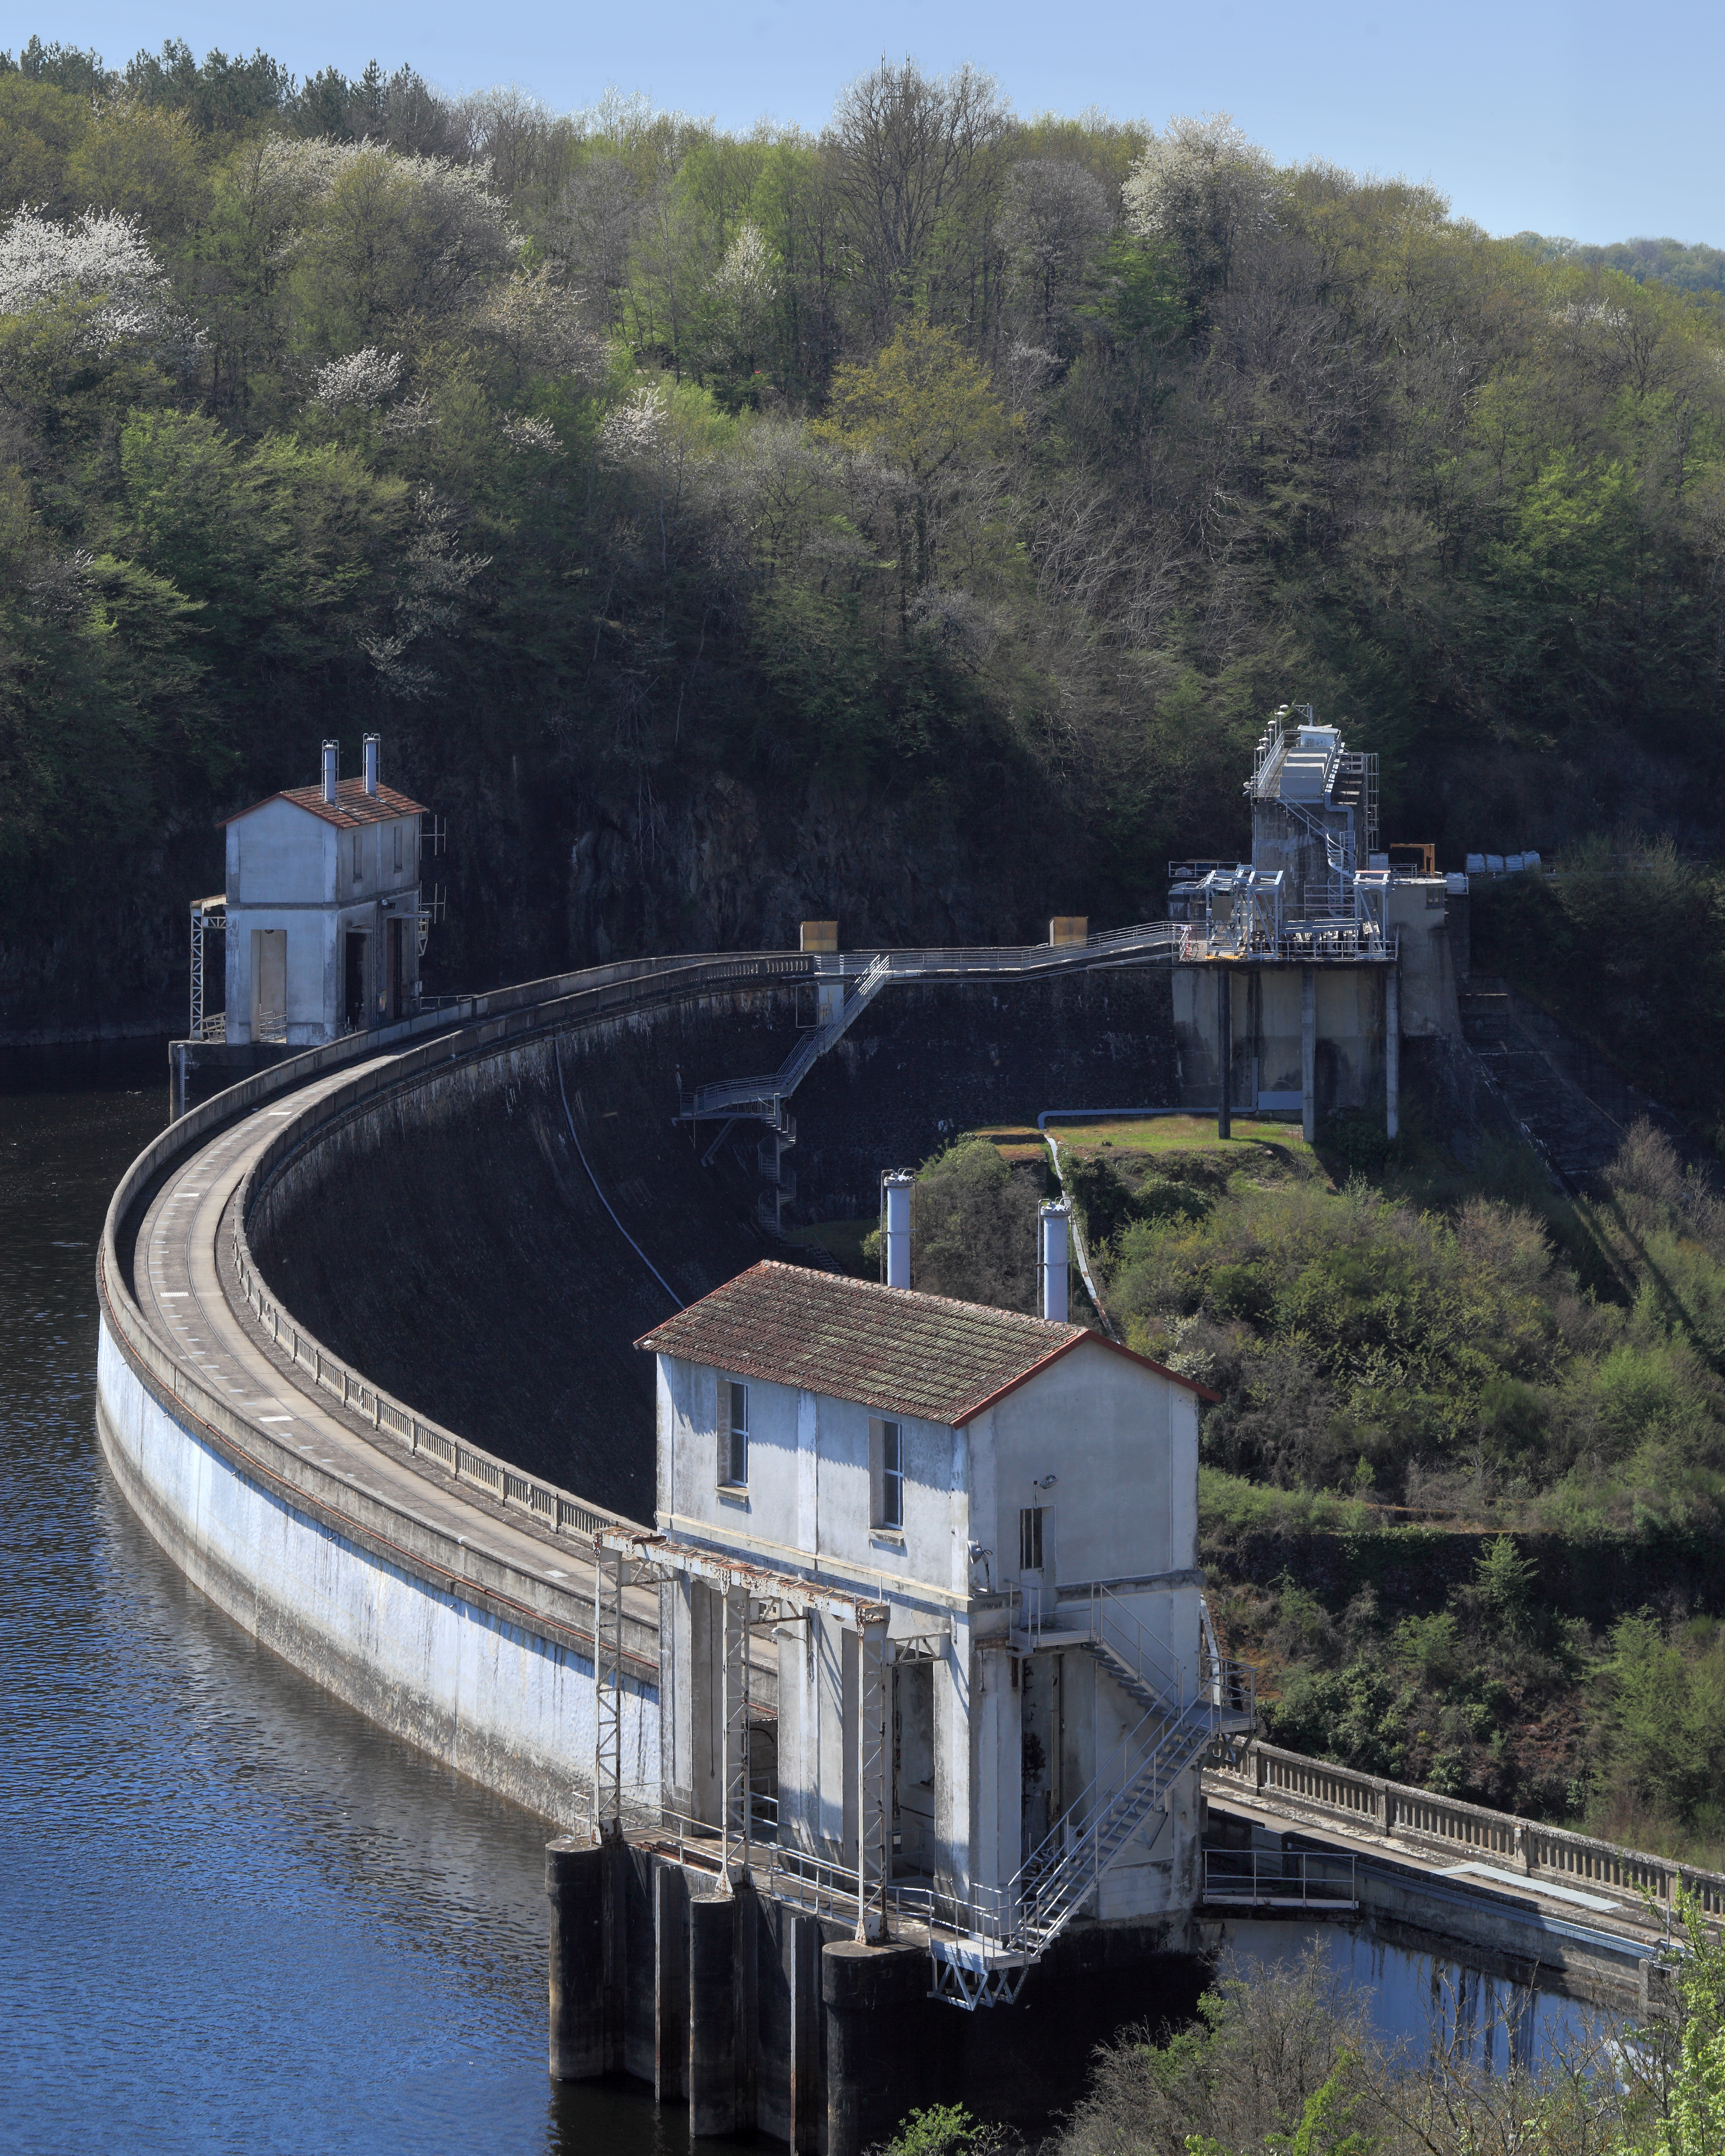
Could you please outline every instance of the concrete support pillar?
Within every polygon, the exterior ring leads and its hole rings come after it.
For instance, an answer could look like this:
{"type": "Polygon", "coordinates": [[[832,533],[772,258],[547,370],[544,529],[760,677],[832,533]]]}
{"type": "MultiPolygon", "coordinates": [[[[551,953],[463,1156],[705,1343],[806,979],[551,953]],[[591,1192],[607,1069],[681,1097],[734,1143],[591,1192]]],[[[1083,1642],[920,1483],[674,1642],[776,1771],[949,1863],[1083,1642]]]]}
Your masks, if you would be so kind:
{"type": "Polygon", "coordinates": [[[178,1120],[187,1111],[187,1057],[188,1044],[172,1040],[169,1045],[170,1085],[169,1122],[178,1120]]]}
{"type": "Polygon", "coordinates": [[[689,1903],[685,1877],[680,1866],[656,1858],[653,1859],[652,1899],[655,1968],[654,2094],[658,2103],[688,2098],[687,2050],[691,2021],[688,1980],[689,1903]]]}
{"type": "Polygon", "coordinates": [[[887,1784],[890,1765],[887,1731],[890,1674],[885,1615],[860,1627],[858,1761],[858,1942],[880,1942],[887,1937],[886,1896],[891,1809],[887,1784]]]}
{"type": "Polygon", "coordinates": [[[1231,1136],[1231,1104],[1233,1046],[1231,969],[1224,963],[1217,966],[1218,993],[1218,1046],[1219,1088],[1218,1136],[1224,1139],[1231,1136]]]}
{"type": "Polygon", "coordinates": [[[826,2156],[855,2156],[886,2140],[909,2108],[928,2102],[951,2071],[936,2047],[942,2037],[950,2038],[947,2025],[927,2020],[927,1952],[922,1947],[869,1948],[847,1942],[828,1945],[821,1954],[822,1993],[826,2040],[826,2156]]]}
{"type": "Polygon", "coordinates": [[[792,2156],[818,2156],[824,2123],[821,2071],[821,2010],[820,1965],[823,1943],[819,1920],[812,1916],[788,1913],[786,1918],[788,1974],[791,2016],[789,2072],[788,2143],[792,2156]]]}
{"type": "Polygon", "coordinates": [[[1317,1039],[1316,998],[1316,969],[1307,964],[1301,968],[1301,1079],[1302,1136],[1308,1144],[1316,1139],[1316,1057],[1317,1039]]]}
{"type": "Polygon", "coordinates": [[[1399,968],[1394,963],[1384,969],[1385,1020],[1386,1127],[1388,1137],[1394,1139],[1399,1135],[1400,1027],[1399,1019],[1399,968]]]}
{"type": "Polygon", "coordinates": [[[752,1897],[747,1894],[689,1901],[687,1976],[689,2006],[688,2059],[689,2130],[691,2137],[732,2135],[747,2123],[738,2118],[736,1992],[736,1957],[739,1907],[752,1897]]]}
{"type": "Polygon", "coordinates": [[[547,1845],[547,1889],[550,1907],[549,1974],[549,2069],[552,2079],[565,2081],[598,2077],[607,2071],[609,2010],[606,1979],[606,1851],[583,1838],[563,1837],[547,1845]]]}

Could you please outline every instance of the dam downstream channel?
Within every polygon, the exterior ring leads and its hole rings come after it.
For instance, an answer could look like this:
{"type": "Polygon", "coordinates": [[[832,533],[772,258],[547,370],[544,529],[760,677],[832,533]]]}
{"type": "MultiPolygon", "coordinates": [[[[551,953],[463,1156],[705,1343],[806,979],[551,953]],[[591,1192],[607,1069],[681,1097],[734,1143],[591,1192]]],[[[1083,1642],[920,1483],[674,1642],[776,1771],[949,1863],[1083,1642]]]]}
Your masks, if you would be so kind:
{"type": "Polygon", "coordinates": [[[551,2084],[545,2075],[545,1822],[388,1734],[261,1646],[187,1583],[128,1508],[101,1458],[95,1430],[95,1250],[115,1182],[166,1120],[163,1048],[153,1041],[110,1049],[0,1054],[0,1467],[8,1586],[0,1618],[8,1707],[0,1722],[0,1797],[8,1846],[0,1902],[0,2071],[8,2091],[3,2146],[36,2156],[86,2147],[142,2152],[497,2152],[497,2156],[685,2156],[687,2116],[629,2084],[551,2084]]]}

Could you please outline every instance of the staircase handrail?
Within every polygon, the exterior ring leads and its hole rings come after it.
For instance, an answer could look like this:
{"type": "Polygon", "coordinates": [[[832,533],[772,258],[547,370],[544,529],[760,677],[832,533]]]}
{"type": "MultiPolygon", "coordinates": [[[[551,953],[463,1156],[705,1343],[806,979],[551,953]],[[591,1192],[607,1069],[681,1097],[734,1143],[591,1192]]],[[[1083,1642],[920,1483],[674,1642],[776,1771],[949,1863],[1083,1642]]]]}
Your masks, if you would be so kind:
{"type": "Polygon", "coordinates": [[[711,1117],[735,1108],[768,1106],[792,1094],[820,1055],[832,1047],[881,986],[894,977],[1073,968],[1101,952],[1133,949],[1150,954],[1180,954],[1188,931],[1180,924],[1160,921],[1091,935],[1083,944],[1009,947],[915,947],[874,952],[835,1017],[806,1034],[778,1071],[711,1082],[696,1089],[693,1105],[696,1114],[711,1117]]]}
{"type": "Polygon", "coordinates": [[[949,1910],[948,1928],[993,1947],[1037,1958],[1061,1931],[1112,1861],[1097,1861],[1106,1835],[1135,1810],[1140,1819],[1214,1740],[1216,1710],[1200,1700],[1171,1712],[1162,1702],[1122,1737],[1096,1774],[1004,1887],[972,1886],[965,1897],[936,1897],[949,1910]],[[1153,1724],[1158,1731],[1146,1748],[1146,1734],[1153,1724]],[[1084,1820],[1075,1833],[1074,1818],[1084,1820]]]}
{"type": "Polygon", "coordinates": [[[1018,1582],[1008,1585],[1010,1630],[1025,1640],[1029,1652],[1039,1651],[1047,1637],[1070,1638],[1076,1618],[1081,1635],[1104,1647],[1132,1671],[1143,1686],[1160,1700],[1183,1706],[1190,1687],[1187,1663],[1164,1639],[1150,1630],[1127,1605],[1117,1589],[1094,1581],[1085,1589],[1081,1600],[1071,1596],[1063,1606],[1052,1589],[1033,1594],[1018,1582]]]}
{"type": "Polygon", "coordinates": [[[1112,1830],[1125,1821],[1127,1834],[1145,1815],[1174,1779],[1206,1750],[1215,1737],[1215,1711],[1204,1701],[1191,1702],[1163,1731],[1136,1775],[1123,1783],[1059,1854],[1053,1866],[1029,1882],[1029,1891],[1015,1929],[1014,1944],[1041,1951],[1062,1931],[1117,1854],[1111,1849],[1106,1862],[1097,1861],[1112,1830]]]}
{"type": "Polygon", "coordinates": [[[1166,1640],[1151,1630],[1127,1604],[1117,1590],[1098,1583],[1091,1585],[1090,1598],[1091,1635],[1133,1668],[1142,1684],[1182,1706],[1189,1695],[1189,1666],[1166,1640]]]}

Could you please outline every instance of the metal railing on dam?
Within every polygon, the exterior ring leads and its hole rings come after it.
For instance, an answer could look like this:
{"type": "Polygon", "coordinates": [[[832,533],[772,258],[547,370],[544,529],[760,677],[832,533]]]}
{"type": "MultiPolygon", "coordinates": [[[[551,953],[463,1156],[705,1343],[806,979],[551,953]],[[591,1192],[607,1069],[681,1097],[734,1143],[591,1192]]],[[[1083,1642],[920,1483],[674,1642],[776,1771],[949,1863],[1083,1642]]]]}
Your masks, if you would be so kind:
{"type": "Polygon", "coordinates": [[[1418,1855],[1496,1859],[1530,1881],[1614,1887],[1671,1907],[1679,1888],[1693,1896],[1708,1917],[1725,1917],[1725,1875],[1623,1847],[1560,1827],[1528,1820],[1253,1741],[1229,1763],[1205,1768],[1206,1794],[1224,1804],[1231,1794],[1292,1824],[1338,1830],[1402,1846],[1418,1855]]]}
{"type": "Polygon", "coordinates": [[[475,1484],[506,1506],[519,1507],[557,1532],[572,1532],[590,1542],[605,1527],[639,1525],[590,1504],[473,1445],[382,1391],[302,1327],[272,1296],[258,1271],[243,1225],[245,1209],[244,1188],[234,1209],[230,1243],[237,1281],[249,1309],[289,1361],[379,1433],[397,1439],[409,1455],[426,1454],[439,1461],[457,1481],[475,1484]]]}
{"type": "MultiPolygon", "coordinates": [[[[119,1341],[151,1378],[231,1441],[243,1442],[249,1424],[189,1361],[151,1327],[133,1291],[120,1247],[124,1227],[161,1177],[218,1132],[333,1070],[388,1057],[288,1121],[264,1157],[272,1169],[316,1135],[382,1096],[460,1061],[477,1060],[583,1016],[602,1017],[680,996],[754,984],[773,985],[813,978],[814,961],[804,954],[775,952],[631,960],[557,976],[460,1000],[454,1007],[310,1050],[253,1075],[177,1119],[133,1162],[110,1198],[97,1255],[98,1297],[119,1341]]],[[[378,1424],[413,1448],[420,1440],[452,1469],[558,1525],[590,1534],[575,1518],[609,1519],[615,1516],[529,1477],[366,1385],[378,1424]],[[501,1477],[533,1482],[526,1493],[506,1491],[501,1477]],[[465,1459],[451,1458],[440,1449],[445,1444],[465,1459]]],[[[363,1380],[279,1308],[271,1325],[285,1322],[300,1342],[293,1358],[317,1383],[355,1403],[363,1380]]],[[[248,1300],[264,1290],[254,1265],[249,1265],[248,1300]]]]}

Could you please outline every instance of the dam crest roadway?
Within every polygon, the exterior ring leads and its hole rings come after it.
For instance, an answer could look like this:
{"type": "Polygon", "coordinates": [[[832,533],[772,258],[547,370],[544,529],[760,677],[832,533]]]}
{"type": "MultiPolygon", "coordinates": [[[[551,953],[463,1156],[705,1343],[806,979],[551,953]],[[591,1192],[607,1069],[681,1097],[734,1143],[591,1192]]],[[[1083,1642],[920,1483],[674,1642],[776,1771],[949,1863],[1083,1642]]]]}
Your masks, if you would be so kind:
{"type": "MultiPolygon", "coordinates": [[[[794,998],[821,981],[816,957],[779,952],[633,961],[527,984],[291,1057],[186,1112],[139,1157],[112,1198],[100,1252],[99,1426],[104,1451],[131,1505],[181,1568],[237,1623],[374,1721],[588,1841],[593,1823],[595,1537],[652,1522],[650,1391],[626,1361],[628,1341],[776,1246],[701,1165],[709,1133],[676,1127],[701,1089],[796,1028],[794,998]],[[428,1205],[460,1213],[464,1192],[437,1184],[435,1163],[473,1146],[483,1179],[504,1130],[542,1178],[542,1221],[475,1224],[476,1266],[511,1253],[520,1263],[469,1338],[449,1338],[467,1279],[455,1276],[442,1310],[423,1300],[389,1173],[423,1146],[434,1170],[428,1205]],[[395,1281],[395,1337],[330,1339],[331,1297],[362,1274],[395,1281]],[[557,1385],[541,1370],[566,1320],[586,1419],[560,1452],[543,1429],[557,1385]],[[414,1393],[415,1316],[455,1377],[434,1399],[414,1393]],[[651,1229],[670,1200],[689,1248],[656,1247],[651,1229]],[[305,1220],[320,1222],[329,1273],[306,1261],[305,1220]],[[444,1404],[484,1400],[483,1427],[444,1404]],[[665,1157],[667,1183],[649,1185],[649,1155],[665,1157]]],[[[1137,977],[1145,994],[1183,957],[1177,923],[1086,947],[894,955],[875,979],[906,999],[1009,983],[1001,993],[1061,995],[1137,977]]],[[[1272,1833],[1402,1858],[1393,1835],[1372,1834],[1357,1794],[1314,1799],[1296,1767],[1242,1779],[1223,1762],[1204,1779],[1212,1806],[1237,1814],[1255,1849],[1272,1833]]],[[[653,1588],[625,1589],[614,1651],[622,1779],[649,1785],[659,1775],[660,1596],[653,1588]]],[[[815,2120],[791,2070],[785,2102],[743,2112],[733,2089],[703,2112],[688,2046],[666,2093],[689,2097],[696,2132],[757,2123],[799,2148],[862,2146],[861,2121],[815,2120]]],[[[875,1122],[829,1160],[829,1183],[865,1188],[860,1161],[891,1158],[893,1131],[875,1122]]],[[[634,2025],[602,2035],[593,2058],[659,2078],[634,2025]]],[[[701,1100],[698,1114],[778,1117],[783,1091],[747,1080],[748,1098],[701,1100]]],[[[1653,1948],[1638,1904],[1621,1931],[1615,1993],[1653,1948]]],[[[1461,1901],[1490,1902],[1497,1881],[1445,1878],[1447,1929],[1461,1901]]],[[[1135,1055],[1114,1074],[1124,1103],[1145,1096],[1145,1062],[1135,1055]]],[[[1553,1939],[1590,1873],[1544,1904],[1553,1939]]],[[[1160,1056],[1167,1098],[1183,1081],[1173,1042],[1160,1056]]],[[[926,1101],[897,1133],[905,1147],[927,1121],[926,1101]]],[[[1404,1870],[1448,1871],[1422,1848],[1404,1870]]],[[[1579,1984],[1587,1951],[1567,1955],[1579,1984]]],[[[845,965],[865,977],[878,953],[845,965]]]]}

